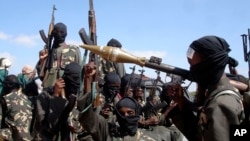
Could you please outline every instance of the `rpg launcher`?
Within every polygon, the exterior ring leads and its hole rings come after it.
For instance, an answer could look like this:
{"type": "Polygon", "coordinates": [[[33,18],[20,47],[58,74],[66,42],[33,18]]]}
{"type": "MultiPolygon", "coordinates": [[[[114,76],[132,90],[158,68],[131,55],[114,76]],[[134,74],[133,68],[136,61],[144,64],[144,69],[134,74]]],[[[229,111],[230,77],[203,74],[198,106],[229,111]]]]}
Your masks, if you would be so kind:
{"type": "Polygon", "coordinates": [[[189,74],[189,71],[184,69],[173,66],[167,64],[161,63],[162,61],[162,59],[154,56],[151,56],[150,59],[146,59],[145,57],[137,57],[119,48],[112,47],[108,46],[102,46],[84,45],[79,46],[81,47],[97,54],[106,59],[114,62],[127,63],[131,63],[136,64],[142,67],[144,66],[150,68],[158,70],[163,72],[175,74],[180,76],[184,79],[186,79],[192,81],[192,80],[189,74]]]}

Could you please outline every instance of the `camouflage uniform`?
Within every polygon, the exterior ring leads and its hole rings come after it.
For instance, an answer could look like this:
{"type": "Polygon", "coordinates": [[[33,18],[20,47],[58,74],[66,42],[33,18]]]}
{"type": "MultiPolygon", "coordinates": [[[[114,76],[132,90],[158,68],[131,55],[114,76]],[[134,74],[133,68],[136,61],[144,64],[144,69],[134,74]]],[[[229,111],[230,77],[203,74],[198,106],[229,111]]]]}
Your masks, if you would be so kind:
{"type": "Polygon", "coordinates": [[[105,75],[109,73],[110,72],[115,72],[115,68],[113,62],[107,60],[101,57],[99,57],[99,65],[98,63],[99,67],[98,65],[99,76],[103,81],[105,76],[105,75]]]}
{"type": "Polygon", "coordinates": [[[20,90],[16,92],[13,92],[2,97],[2,101],[0,112],[0,120],[1,125],[0,134],[1,137],[7,140],[24,141],[29,141],[31,140],[31,136],[29,131],[32,118],[32,111],[31,102],[27,99],[29,98],[20,91],[22,90],[20,90]]]}
{"type": "Polygon", "coordinates": [[[75,106],[71,112],[70,113],[68,119],[68,123],[71,133],[70,132],[70,137],[72,141],[93,141],[93,140],[90,134],[87,133],[81,125],[79,121],[78,120],[79,116],[79,112],[76,106],[75,106]]]}
{"type": "MultiPolygon", "coordinates": [[[[79,47],[72,45],[67,45],[64,41],[64,43],[59,44],[59,47],[57,47],[52,55],[53,55],[52,67],[51,68],[49,71],[49,73],[46,73],[43,82],[45,82],[43,85],[45,88],[53,86],[55,82],[56,78],[62,76],[63,72],[63,70],[67,64],[68,64],[71,62],[77,62],[79,65],[81,62],[81,56],[80,52],[79,47]],[[59,70],[59,74],[60,76],[58,76],[58,68],[59,70]]],[[[38,74],[40,74],[41,67],[42,67],[40,63],[38,63],[37,66],[38,74]]]]}
{"type": "Polygon", "coordinates": [[[99,67],[98,65],[99,76],[103,81],[105,76],[105,75],[109,73],[110,72],[116,72],[120,77],[121,78],[125,75],[126,71],[125,72],[125,68],[123,64],[124,63],[117,63],[109,61],[101,57],[99,57],[99,65],[98,63],[99,67]]]}

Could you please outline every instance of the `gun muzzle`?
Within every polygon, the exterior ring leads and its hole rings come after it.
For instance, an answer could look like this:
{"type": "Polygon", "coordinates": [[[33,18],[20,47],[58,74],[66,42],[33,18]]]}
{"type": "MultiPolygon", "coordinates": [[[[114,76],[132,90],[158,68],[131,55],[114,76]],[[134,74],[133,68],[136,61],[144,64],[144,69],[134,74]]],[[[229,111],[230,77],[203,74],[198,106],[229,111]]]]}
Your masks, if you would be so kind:
{"type": "Polygon", "coordinates": [[[153,57],[149,60],[144,57],[137,57],[119,48],[116,47],[104,46],[84,45],[86,44],[79,46],[85,49],[89,50],[94,53],[97,54],[106,59],[114,62],[127,63],[131,63],[136,64],[140,66],[143,66],[161,71],[168,73],[170,73],[182,76],[184,78],[182,79],[187,79],[191,80],[189,73],[189,71],[181,68],[176,67],[166,64],[161,63],[161,58],[153,57]]]}

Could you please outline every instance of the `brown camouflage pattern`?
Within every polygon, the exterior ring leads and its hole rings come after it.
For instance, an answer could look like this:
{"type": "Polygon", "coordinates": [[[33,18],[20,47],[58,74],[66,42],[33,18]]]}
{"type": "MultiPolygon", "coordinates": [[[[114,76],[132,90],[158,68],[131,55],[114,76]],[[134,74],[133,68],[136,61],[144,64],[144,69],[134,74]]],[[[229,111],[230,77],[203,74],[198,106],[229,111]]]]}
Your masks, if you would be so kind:
{"type": "Polygon", "coordinates": [[[99,76],[103,81],[105,76],[105,75],[109,73],[110,72],[115,72],[116,70],[115,71],[115,67],[113,63],[113,62],[107,60],[101,57],[99,57],[99,65],[98,63],[99,67],[98,65],[99,76]]]}
{"type": "Polygon", "coordinates": [[[67,64],[69,64],[72,62],[77,62],[79,65],[81,62],[81,54],[79,49],[80,48],[74,45],[67,45],[64,43],[62,43],[56,50],[55,48],[54,57],[52,68],[51,68],[49,73],[45,75],[43,87],[48,87],[53,86],[57,77],[61,77],[64,71],[63,70],[67,64]],[[59,66],[60,71],[59,74],[61,76],[56,76],[58,75],[58,64],[59,66]],[[57,61],[60,60],[62,61],[57,61]]]}
{"type": "MultiPolygon", "coordinates": [[[[22,94],[21,90],[19,90],[19,91],[8,94],[4,96],[3,97],[7,105],[7,109],[5,117],[5,121],[6,125],[10,128],[0,129],[0,136],[6,140],[25,141],[29,141],[31,140],[31,136],[29,130],[32,118],[32,110],[31,103],[26,95],[22,94]]],[[[2,120],[2,115],[1,117],[1,122],[2,120]]]]}
{"type": "Polygon", "coordinates": [[[70,113],[68,119],[68,124],[71,130],[71,139],[75,141],[78,141],[77,135],[83,132],[84,129],[83,128],[78,120],[79,114],[79,110],[78,112],[76,105],[70,113]]]}

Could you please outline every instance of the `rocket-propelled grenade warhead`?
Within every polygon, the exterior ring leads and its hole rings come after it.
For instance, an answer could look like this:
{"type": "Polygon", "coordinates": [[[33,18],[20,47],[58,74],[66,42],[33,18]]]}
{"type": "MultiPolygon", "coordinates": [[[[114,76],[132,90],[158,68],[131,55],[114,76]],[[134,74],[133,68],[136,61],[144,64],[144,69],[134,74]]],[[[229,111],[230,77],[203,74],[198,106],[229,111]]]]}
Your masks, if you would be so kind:
{"type": "Polygon", "coordinates": [[[137,57],[121,49],[116,47],[106,46],[101,46],[85,45],[86,44],[79,46],[85,49],[89,50],[94,53],[97,54],[106,59],[114,62],[127,63],[131,63],[136,64],[140,66],[143,66],[161,71],[178,75],[183,77],[183,79],[187,79],[191,80],[188,70],[180,68],[173,66],[167,64],[161,63],[162,59],[157,57],[152,56],[149,60],[144,57],[137,57]]]}
{"type": "Polygon", "coordinates": [[[85,45],[86,44],[79,46],[85,49],[89,50],[94,53],[97,54],[106,59],[114,62],[127,63],[131,63],[136,64],[140,66],[144,66],[146,61],[146,58],[144,57],[137,57],[121,49],[116,47],[105,46],[101,46],[85,45]]]}

